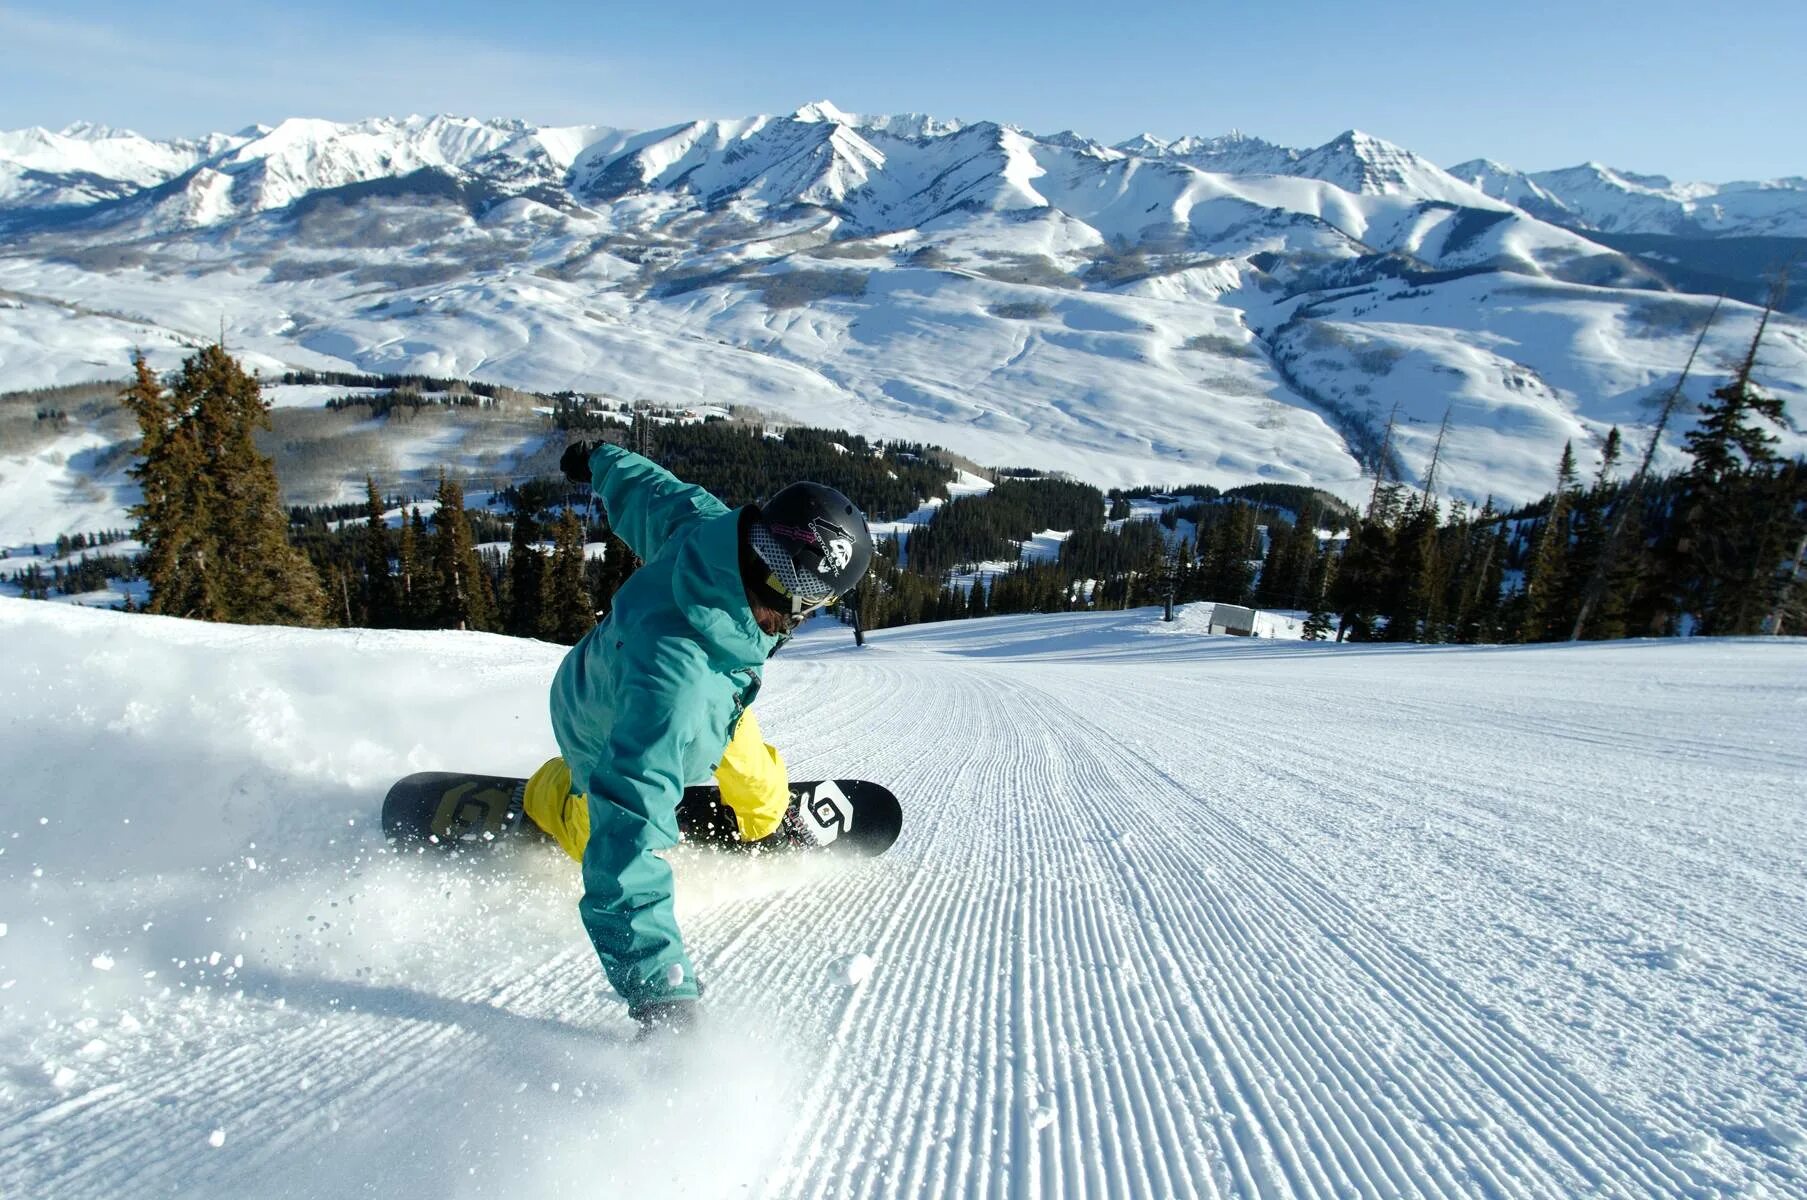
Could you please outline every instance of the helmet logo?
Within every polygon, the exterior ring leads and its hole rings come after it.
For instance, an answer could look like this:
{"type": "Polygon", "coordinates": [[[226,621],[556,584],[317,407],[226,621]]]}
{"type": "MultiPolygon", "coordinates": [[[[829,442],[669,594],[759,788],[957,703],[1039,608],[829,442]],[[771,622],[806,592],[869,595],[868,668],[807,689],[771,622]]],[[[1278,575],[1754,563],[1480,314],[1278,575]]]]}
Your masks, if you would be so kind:
{"type": "Polygon", "coordinates": [[[813,518],[806,527],[770,523],[773,533],[818,549],[819,555],[816,571],[819,575],[832,576],[846,569],[853,557],[853,541],[851,533],[843,527],[821,518],[813,518]]]}
{"type": "Polygon", "coordinates": [[[843,530],[819,522],[823,551],[822,560],[817,569],[818,573],[824,575],[836,574],[846,569],[852,559],[853,547],[851,537],[843,530]]]}

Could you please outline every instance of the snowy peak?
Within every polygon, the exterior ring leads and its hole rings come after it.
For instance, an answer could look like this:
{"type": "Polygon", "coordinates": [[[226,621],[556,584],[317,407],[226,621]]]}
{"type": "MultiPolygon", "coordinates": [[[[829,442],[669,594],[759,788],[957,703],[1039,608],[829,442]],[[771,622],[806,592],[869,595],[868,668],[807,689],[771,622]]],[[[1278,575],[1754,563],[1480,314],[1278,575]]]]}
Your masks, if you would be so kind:
{"type": "Polygon", "coordinates": [[[1043,173],[1035,152],[1039,142],[1028,134],[987,122],[964,125],[920,117],[859,117],[817,102],[790,116],[692,123],[634,138],[613,156],[585,155],[572,169],[572,188],[591,201],[608,201],[641,191],[687,192],[709,208],[744,202],[776,210],[799,204],[825,209],[868,231],[915,227],[957,207],[980,209],[1046,208],[1048,202],[1029,182],[1043,173]]]}
{"type": "Polygon", "coordinates": [[[915,140],[941,137],[957,132],[965,126],[964,122],[939,118],[924,113],[876,114],[852,114],[840,109],[830,101],[822,100],[803,105],[789,119],[801,122],[826,122],[844,125],[866,133],[915,140]]]}
{"type": "Polygon", "coordinates": [[[852,125],[857,123],[856,119],[843,112],[830,101],[822,100],[803,105],[793,113],[791,119],[800,122],[826,122],[852,125]]]}
{"type": "Polygon", "coordinates": [[[1475,159],[1450,168],[1449,173],[1458,180],[1490,196],[1547,220],[1573,224],[1574,215],[1561,198],[1542,186],[1529,175],[1492,160],[1475,159]]]}
{"type": "Polygon", "coordinates": [[[573,185],[592,198],[605,201],[639,190],[675,190],[691,192],[712,208],[736,198],[776,205],[798,203],[835,208],[885,166],[885,157],[839,111],[825,105],[810,105],[793,117],[760,117],[744,120],[696,122],[632,139],[618,156],[587,156],[573,168],[573,185]]]}
{"type": "Polygon", "coordinates": [[[1478,158],[1452,168],[1450,172],[1492,196],[1536,215],[1590,231],[1691,236],[1807,236],[1807,180],[1793,177],[1758,182],[1740,181],[1721,185],[1701,182],[1677,183],[1662,175],[1630,172],[1592,161],[1573,167],[1530,173],[1478,158]]]}
{"type": "Polygon", "coordinates": [[[137,134],[129,130],[117,130],[109,126],[78,120],[60,130],[58,135],[68,138],[89,141],[97,141],[118,138],[137,137],[137,134]]]}
{"type": "Polygon", "coordinates": [[[1105,146],[1094,139],[1086,137],[1073,130],[1064,130],[1054,134],[1037,136],[1036,140],[1045,145],[1054,146],[1101,158],[1109,158],[1120,157],[1119,152],[1105,146]]]}
{"type": "Polygon", "coordinates": [[[243,141],[219,133],[195,140],[155,141],[134,133],[78,121],[56,133],[38,127],[0,134],[0,205],[22,208],[76,207],[119,198],[161,184],[243,141]]]}
{"type": "Polygon", "coordinates": [[[539,186],[561,186],[573,163],[592,145],[618,146],[626,135],[603,126],[533,127],[517,120],[493,120],[437,115],[373,119],[351,123],[294,117],[272,126],[257,126],[222,145],[156,198],[153,223],[181,227],[212,224],[285,207],[312,193],[387,178],[398,178],[426,169],[478,177],[507,192],[539,186]]]}
{"type": "Polygon", "coordinates": [[[1499,203],[1471,186],[1464,184],[1425,158],[1392,143],[1357,130],[1349,130],[1329,142],[1300,156],[1287,173],[1324,180],[1356,195],[1407,196],[1456,204],[1464,207],[1497,208],[1499,203]]]}
{"type": "Polygon", "coordinates": [[[1181,162],[1211,173],[1237,175],[1274,174],[1320,179],[1354,195],[1397,196],[1489,209],[1500,208],[1499,202],[1457,179],[1423,157],[1383,139],[1352,129],[1314,149],[1301,151],[1235,131],[1215,137],[1186,136],[1170,142],[1148,132],[1114,146],[1116,151],[1130,156],[1181,162]]]}
{"type": "Polygon", "coordinates": [[[288,119],[212,164],[221,172],[233,176],[250,212],[283,207],[310,192],[390,176],[405,175],[426,167],[457,168],[493,153],[528,131],[520,121],[490,122],[449,116],[411,117],[400,120],[381,118],[350,124],[303,118],[288,119]]]}
{"type": "Polygon", "coordinates": [[[1233,130],[1226,134],[1212,137],[1186,136],[1170,141],[1145,133],[1116,145],[1114,150],[1136,157],[1175,160],[1208,172],[1224,174],[1287,174],[1300,156],[1299,151],[1233,130]]]}
{"type": "Polygon", "coordinates": [[[159,219],[215,221],[281,208],[312,192],[430,169],[478,177],[507,191],[546,186],[604,200],[638,190],[683,190],[719,203],[738,196],[768,204],[801,203],[862,213],[879,221],[928,185],[941,195],[951,191],[941,172],[955,171],[973,191],[970,130],[982,130],[983,160],[998,168],[986,203],[1035,204],[1040,191],[1026,186],[1025,145],[1069,154],[1062,167],[1094,173],[1126,158],[1175,163],[1222,176],[1286,175],[1318,179],[1356,196],[1398,197],[1491,210],[1505,205],[1581,230],[1698,235],[1807,235],[1807,178],[1720,183],[1680,183],[1590,162],[1556,171],[1526,173],[1484,158],[1446,170],[1383,138],[1352,129],[1314,149],[1298,150],[1242,133],[1168,139],[1146,132],[1109,148],[1072,130],[1040,137],[1017,129],[1009,147],[993,123],[971,124],[918,113],[857,115],[819,98],[785,116],[699,121],[641,134],[595,125],[552,127],[442,115],[340,122],[303,118],[190,140],[153,140],[127,130],[79,120],[56,132],[38,128],[0,133],[0,206],[14,210],[79,209],[170,184],[179,195],[158,197],[159,219]]]}

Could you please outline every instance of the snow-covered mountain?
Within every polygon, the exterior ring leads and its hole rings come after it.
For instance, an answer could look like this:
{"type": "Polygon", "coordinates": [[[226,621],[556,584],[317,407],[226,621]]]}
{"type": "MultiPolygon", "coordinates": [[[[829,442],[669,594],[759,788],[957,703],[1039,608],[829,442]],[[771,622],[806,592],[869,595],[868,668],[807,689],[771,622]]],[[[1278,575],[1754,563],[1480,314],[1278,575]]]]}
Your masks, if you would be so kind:
{"type": "MultiPolygon", "coordinates": [[[[1445,408],[1454,421],[1441,478],[1460,496],[1523,499],[1544,492],[1565,440],[1585,449],[1618,423],[1636,440],[1649,401],[1671,385],[1707,308],[1674,290],[1691,285],[1663,255],[1584,229],[1539,192],[1502,192],[1497,173],[1463,180],[1405,149],[1355,130],[1303,151],[1240,135],[1102,144],[1072,131],[1045,136],[995,122],[849,114],[821,101],[788,114],[693,122],[645,132],[437,116],[340,123],[303,119],[175,144],[87,128],[0,137],[0,391],[120,375],[135,346],[163,367],[223,327],[232,348],[261,365],[420,372],[632,399],[750,405],[786,417],[944,444],[980,460],[1059,467],[1100,483],[1310,481],[1354,496],[1390,412],[1402,413],[1397,469],[1418,476],[1445,408]]],[[[1793,403],[1807,398],[1807,327],[1785,316],[1764,349],[1764,383],[1793,403]]],[[[29,462],[0,452],[0,496],[12,478],[53,493],[85,482],[78,448],[52,440],[29,462]]],[[[1737,302],[1723,312],[1703,365],[1740,354],[1756,314],[1737,302]]],[[[1705,369],[1691,386],[1701,396],[1717,382],[1705,369]]]]}
{"type": "Polygon", "coordinates": [[[1604,232],[1690,236],[1754,236],[1807,237],[1807,177],[1724,183],[1677,183],[1664,176],[1636,174],[1592,162],[1569,168],[1527,173],[1482,158],[1451,167],[1448,173],[1494,197],[1546,219],[1604,232]]]}
{"type": "Polygon", "coordinates": [[[1168,143],[1147,133],[1116,146],[1117,151],[1136,157],[1163,158],[1186,163],[1209,172],[1231,174],[1280,174],[1319,179],[1356,194],[1401,195],[1483,209],[1500,208],[1472,184],[1465,184],[1420,155],[1361,131],[1349,130],[1322,146],[1307,151],[1284,147],[1237,132],[1214,138],[1186,137],[1168,143]]]}
{"type": "Polygon", "coordinates": [[[226,154],[252,137],[250,132],[234,136],[213,134],[197,140],[155,141],[134,133],[79,122],[55,133],[38,127],[0,134],[0,210],[61,208],[76,209],[125,197],[166,181],[204,162],[226,154]]]}

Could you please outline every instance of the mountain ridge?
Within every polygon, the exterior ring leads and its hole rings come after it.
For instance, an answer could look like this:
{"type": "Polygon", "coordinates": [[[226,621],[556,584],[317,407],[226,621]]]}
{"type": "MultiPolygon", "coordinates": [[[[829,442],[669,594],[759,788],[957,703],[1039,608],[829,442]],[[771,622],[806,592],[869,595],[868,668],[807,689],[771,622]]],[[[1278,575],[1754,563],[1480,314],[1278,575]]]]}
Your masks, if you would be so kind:
{"type": "MultiPolygon", "coordinates": [[[[162,150],[131,134],[84,126],[74,135],[0,135],[0,146],[31,145],[0,164],[0,212],[0,290],[12,297],[0,330],[0,390],[90,379],[142,346],[161,369],[201,332],[218,328],[259,364],[476,378],[541,390],[735,404],[867,434],[939,442],[985,462],[1028,455],[1102,483],[1308,481],[1360,493],[1396,407],[1395,469],[1422,474],[1444,411],[1456,421],[1439,474],[1466,498],[1538,496],[1565,441],[1591,447],[1615,424],[1639,430],[1711,307],[1686,291],[1725,291],[1647,246],[1550,219],[1479,189],[1402,147],[1354,129],[1302,152],[1246,135],[1104,144],[1070,131],[1045,137],[1000,122],[851,114],[817,100],[786,114],[685,122],[647,131],[436,115],[334,122],[301,117],[162,150]],[[133,175],[107,156],[143,152],[133,175]]],[[[1807,396],[1807,334],[1782,318],[1766,366],[1784,397],[1807,396]]],[[[1735,355],[1755,312],[1733,302],[1708,346],[1715,359],[1735,355]]]]}
{"type": "MultiPolygon", "coordinates": [[[[1656,197],[1696,222],[1686,232],[1807,234],[1807,176],[1712,182],[1676,182],[1663,174],[1644,174],[1591,161],[1571,167],[1524,172],[1490,159],[1471,159],[1445,170],[1393,143],[1352,128],[1316,147],[1288,147],[1236,130],[1220,135],[1186,135],[1170,140],[1148,132],[1110,146],[1070,130],[1042,137],[1016,126],[1003,125],[1037,141],[1134,157],[1164,159],[1222,173],[1302,174],[1356,187],[1401,183],[1382,169],[1365,180],[1348,172],[1348,160],[1392,159],[1420,178],[1442,174],[1499,202],[1514,203],[1514,194],[1546,199],[1562,194],[1557,203],[1584,220],[1589,212],[1571,197],[1582,180],[1629,195],[1656,197]],[[1737,211],[1708,213],[1704,222],[1693,214],[1702,201],[1766,194],[1789,212],[1741,218],[1737,211]]],[[[243,166],[245,148],[300,130],[324,132],[339,140],[386,131],[495,130],[568,142],[574,133],[582,139],[567,153],[565,163],[604,138],[656,140],[686,128],[715,127],[739,137],[775,121],[831,125],[917,141],[948,136],[976,123],[918,113],[854,115],[822,99],[804,104],[790,114],[691,122],[656,130],[637,131],[597,125],[532,126],[516,118],[482,118],[445,114],[378,117],[348,122],[289,117],[275,126],[252,125],[234,134],[212,132],[193,138],[151,139],[126,129],[78,120],[55,132],[39,127],[0,132],[0,164],[16,165],[63,149],[68,173],[93,169],[56,142],[130,151],[149,161],[119,182],[140,182],[163,161],[163,181],[180,172],[167,169],[168,161],[186,159],[188,168],[224,156],[228,166],[243,166]],[[31,140],[41,143],[37,155],[27,152],[31,140]]],[[[421,139],[404,136],[399,145],[421,158],[421,165],[464,165],[469,156],[451,153],[420,155],[421,139]]],[[[1632,227],[1622,214],[1614,214],[1619,232],[1670,232],[1674,229],[1632,227]]],[[[18,200],[0,189],[0,205],[18,200]]]]}

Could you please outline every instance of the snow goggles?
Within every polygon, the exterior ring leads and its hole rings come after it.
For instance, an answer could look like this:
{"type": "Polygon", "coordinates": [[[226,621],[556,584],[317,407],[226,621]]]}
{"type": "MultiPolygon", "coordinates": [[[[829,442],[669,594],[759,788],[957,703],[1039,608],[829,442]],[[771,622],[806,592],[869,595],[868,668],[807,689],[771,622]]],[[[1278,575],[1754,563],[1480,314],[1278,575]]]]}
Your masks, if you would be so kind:
{"type": "Polygon", "coordinates": [[[782,598],[793,620],[800,620],[812,612],[836,601],[838,597],[817,574],[801,567],[790,549],[761,522],[755,522],[750,529],[750,542],[756,554],[769,570],[765,585],[775,598],[782,598]]]}

